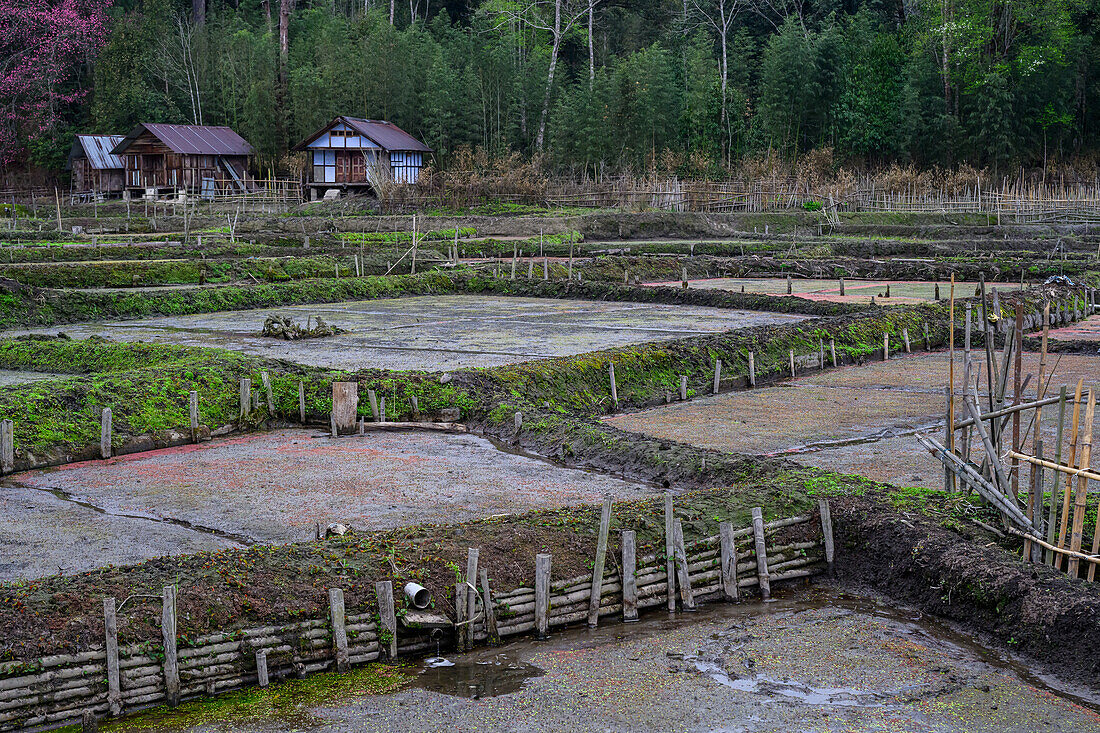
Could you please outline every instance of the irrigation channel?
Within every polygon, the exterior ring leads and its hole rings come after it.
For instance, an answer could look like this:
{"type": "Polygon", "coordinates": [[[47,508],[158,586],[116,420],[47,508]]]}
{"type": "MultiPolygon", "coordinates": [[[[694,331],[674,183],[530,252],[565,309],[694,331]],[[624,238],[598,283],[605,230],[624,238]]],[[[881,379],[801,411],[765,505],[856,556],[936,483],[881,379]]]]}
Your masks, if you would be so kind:
{"type": "Polygon", "coordinates": [[[771,602],[707,605],[695,613],[667,614],[663,609],[643,615],[638,624],[562,629],[545,640],[520,639],[498,646],[412,662],[399,671],[408,678],[393,691],[369,695],[365,672],[323,676],[312,683],[290,680],[260,691],[234,693],[225,698],[152,710],[102,730],[247,731],[258,733],[305,729],[321,731],[791,731],[1100,731],[1100,700],[1090,692],[1065,686],[939,621],[872,596],[826,585],[784,590],[771,602]]]}

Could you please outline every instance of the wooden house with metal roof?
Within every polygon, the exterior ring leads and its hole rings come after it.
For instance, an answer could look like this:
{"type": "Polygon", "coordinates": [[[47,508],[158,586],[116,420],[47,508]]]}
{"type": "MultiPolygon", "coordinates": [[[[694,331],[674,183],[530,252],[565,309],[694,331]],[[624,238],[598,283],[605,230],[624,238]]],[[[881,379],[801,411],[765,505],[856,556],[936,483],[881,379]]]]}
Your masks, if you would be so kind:
{"type": "Polygon", "coordinates": [[[383,187],[396,184],[416,184],[431,148],[391,122],[339,116],[295,146],[293,150],[309,152],[308,185],[313,199],[320,198],[326,190],[362,191],[371,190],[376,192],[383,187]]]}
{"type": "Polygon", "coordinates": [[[123,136],[101,135],[76,135],[66,165],[66,170],[71,171],[70,187],[73,194],[83,196],[109,196],[121,194],[125,180],[125,164],[121,157],[111,154],[112,149],[123,140],[123,136]]]}
{"type": "Polygon", "coordinates": [[[125,189],[132,193],[137,192],[154,196],[162,192],[183,191],[208,195],[234,191],[245,192],[253,188],[254,180],[249,173],[249,162],[255,151],[250,144],[228,127],[144,123],[138,125],[110,151],[125,162],[125,189]]]}

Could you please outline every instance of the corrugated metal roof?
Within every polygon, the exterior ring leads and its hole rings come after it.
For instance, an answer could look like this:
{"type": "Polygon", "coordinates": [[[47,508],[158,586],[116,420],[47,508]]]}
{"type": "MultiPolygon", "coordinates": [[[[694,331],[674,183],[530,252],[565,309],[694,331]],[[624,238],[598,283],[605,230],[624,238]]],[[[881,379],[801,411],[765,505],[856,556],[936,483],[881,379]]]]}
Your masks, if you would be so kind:
{"type": "Polygon", "coordinates": [[[122,158],[111,154],[112,149],[123,140],[123,136],[113,135],[77,135],[70,155],[70,168],[72,160],[78,157],[85,157],[93,169],[101,170],[122,169],[126,166],[122,158]]]}
{"type": "Polygon", "coordinates": [[[144,131],[148,131],[175,153],[189,155],[211,155],[242,156],[251,155],[255,152],[251,145],[230,128],[224,127],[151,123],[139,124],[112,152],[117,154],[125,151],[126,147],[144,131]]]}
{"type": "Polygon", "coordinates": [[[388,151],[409,151],[432,152],[430,148],[391,122],[378,120],[370,120],[348,117],[342,117],[349,125],[388,151]]]}
{"type": "Polygon", "coordinates": [[[336,118],[293,147],[294,150],[304,150],[315,140],[338,123],[342,121],[387,151],[407,151],[432,152],[430,147],[421,142],[394,124],[387,121],[371,120],[342,116],[336,118]]]}

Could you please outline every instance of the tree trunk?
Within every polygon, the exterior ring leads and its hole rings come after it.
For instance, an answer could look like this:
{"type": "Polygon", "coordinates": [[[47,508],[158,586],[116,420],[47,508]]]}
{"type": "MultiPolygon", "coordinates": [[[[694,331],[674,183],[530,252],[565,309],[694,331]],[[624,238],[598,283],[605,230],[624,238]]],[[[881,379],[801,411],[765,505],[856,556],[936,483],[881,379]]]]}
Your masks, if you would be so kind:
{"type": "Polygon", "coordinates": [[[389,7],[389,22],[392,27],[394,25],[395,5],[395,0],[390,0],[389,7]]]}
{"type": "Polygon", "coordinates": [[[589,68],[590,89],[594,82],[595,71],[594,52],[593,37],[594,15],[594,8],[595,0],[589,0],[588,5],[588,36],[589,68]]]}
{"type": "Polygon", "coordinates": [[[544,96],[544,100],[540,116],[539,128],[536,137],[536,150],[541,151],[544,143],[546,123],[552,92],[553,81],[561,42],[561,14],[562,0],[555,0],[555,18],[552,34],[553,38],[551,59],[549,63],[547,84],[544,96]]]}
{"type": "Polygon", "coordinates": [[[206,18],[206,0],[192,0],[192,18],[193,22],[196,26],[200,26],[204,25],[206,18]]]}
{"type": "Polygon", "coordinates": [[[276,92],[276,114],[280,148],[284,150],[288,147],[289,127],[289,113],[287,101],[288,90],[289,27],[291,15],[294,9],[295,0],[280,0],[279,19],[279,55],[278,84],[276,92]]]}

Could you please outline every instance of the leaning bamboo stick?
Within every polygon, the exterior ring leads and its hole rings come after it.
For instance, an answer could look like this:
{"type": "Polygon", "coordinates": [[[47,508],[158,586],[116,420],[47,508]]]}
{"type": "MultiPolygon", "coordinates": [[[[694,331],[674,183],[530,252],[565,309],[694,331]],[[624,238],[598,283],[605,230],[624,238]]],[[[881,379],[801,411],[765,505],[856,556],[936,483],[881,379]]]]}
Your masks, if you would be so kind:
{"type": "Polygon", "coordinates": [[[1055,462],[1037,458],[1031,455],[1009,451],[1008,457],[1015,458],[1030,463],[1031,465],[1049,468],[1070,476],[1083,477],[1087,478],[1091,480],[1100,481],[1100,474],[1094,472],[1089,468],[1071,468],[1055,462]]]}
{"type": "MultiPolygon", "coordinates": [[[[1088,477],[1079,475],[1075,503],[1070,548],[1073,552],[1079,552],[1081,548],[1088,487],[1088,477]]],[[[1095,391],[1090,387],[1083,434],[1081,439],[1080,458],[1080,464],[1083,468],[1088,466],[1091,458],[1092,431],[1095,412],[1095,391]]],[[[1079,563],[1076,558],[1071,557],[1068,563],[1067,572],[1071,577],[1076,577],[1079,563]]]]}
{"type": "Polygon", "coordinates": [[[1012,527],[1009,527],[1004,530],[1011,534],[1025,538],[1029,538],[1036,544],[1060,555],[1064,555],[1091,563],[1094,568],[1096,563],[1100,563],[1100,555],[1090,555],[1061,548],[1052,545],[1040,539],[1031,536],[1012,527]]]}
{"type": "MultiPolygon", "coordinates": [[[[1083,378],[1078,381],[1075,391],[1074,407],[1072,417],[1068,459],[1065,465],[1072,468],[1075,464],[1076,454],[1076,443],[1078,438],[1081,400],[1083,384],[1083,378]]],[[[1065,486],[1063,494],[1062,513],[1059,528],[1058,540],[1056,544],[1060,547],[1065,547],[1070,509],[1072,482],[1072,476],[1067,476],[1065,480],[1065,486]]],[[[1060,554],[1055,559],[1055,568],[1060,570],[1062,565],[1062,558],[1060,554]]]]}

